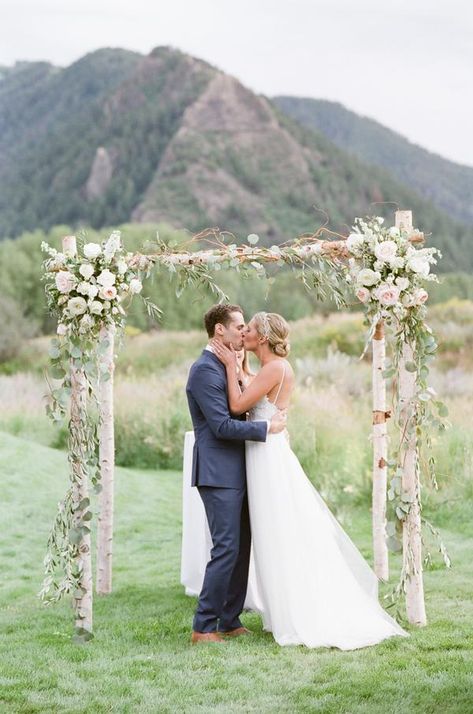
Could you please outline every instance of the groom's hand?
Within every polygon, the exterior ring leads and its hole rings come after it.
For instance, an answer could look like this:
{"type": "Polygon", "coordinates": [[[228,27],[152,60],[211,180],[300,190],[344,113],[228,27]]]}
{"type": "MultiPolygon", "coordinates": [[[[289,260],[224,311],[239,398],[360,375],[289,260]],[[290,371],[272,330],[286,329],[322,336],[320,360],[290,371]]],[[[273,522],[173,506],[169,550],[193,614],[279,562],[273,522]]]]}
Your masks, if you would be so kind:
{"type": "Polygon", "coordinates": [[[276,434],[282,432],[286,427],[287,419],[287,415],[286,410],[282,410],[277,412],[272,418],[270,422],[269,431],[268,433],[276,434]]]}

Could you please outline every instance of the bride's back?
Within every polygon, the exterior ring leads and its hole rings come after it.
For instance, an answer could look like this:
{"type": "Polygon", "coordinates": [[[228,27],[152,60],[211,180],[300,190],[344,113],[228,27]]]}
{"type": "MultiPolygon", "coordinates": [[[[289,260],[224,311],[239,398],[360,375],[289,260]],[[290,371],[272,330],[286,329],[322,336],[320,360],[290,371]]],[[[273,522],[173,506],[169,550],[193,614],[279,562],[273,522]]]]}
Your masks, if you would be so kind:
{"type": "Polygon", "coordinates": [[[277,360],[280,365],[280,379],[267,395],[268,400],[279,409],[285,409],[289,407],[291,397],[295,383],[295,378],[293,369],[289,362],[286,359],[282,358],[277,360]]]}

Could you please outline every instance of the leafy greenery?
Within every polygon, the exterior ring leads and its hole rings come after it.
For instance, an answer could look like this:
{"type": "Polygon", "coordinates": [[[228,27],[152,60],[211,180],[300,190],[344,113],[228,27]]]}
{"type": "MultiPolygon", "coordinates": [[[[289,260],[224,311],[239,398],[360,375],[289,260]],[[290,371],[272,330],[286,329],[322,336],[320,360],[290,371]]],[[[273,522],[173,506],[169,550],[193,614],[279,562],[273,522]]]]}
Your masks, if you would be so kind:
{"type": "MultiPolygon", "coordinates": [[[[40,248],[42,242],[46,241],[60,251],[62,236],[72,234],[71,226],[58,226],[47,233],[39,230],[30,233],[26,233],[14,240],[0,241],[0,291],[3,296],[16,304],[15,313],[28,316],[29,333],[51,334],[56,328],[55,322],[48,314],[42,278],[41,264],[44,257],[40,248]]],[[[316,313],[329,314],[336,306],[329,300],[321,300],[305,289],[297,273],[288,269],[279,271],[277,282],[252,278],[243,280],[235,271],[226,271],[219,280],[225,293],[229,295],[231,301],[241,305],[247,314],[252,315],[265,304],[267,310],[283,314],[291,321],[316,313]]],[[[175,295],[175,284],[167,273],[159,275],[153,274],[147,281],[142,293],[164,311],[160,326],[169,329],[195,329],[201,327],[201,316],[207,307],[215,302],[215,297],[203,288],[194,288],[184,292],[178,301],[175,295]]],[[[120,226],[126,248],[134,252],[142,250],[145,244],[152,252],[156,247],[156,228],[158,228],[160,239],[171,244],[185,243],[190,238],[185,232],[172,229],[165,225],[156,226],[135,224],[120,226]]],[[[429,304],[444,302],[454,295],[458,298],[473,299],[473,276],[465,273],[443,275],[440,284],[431,283],[429,304]]],[[[156,329],[156,321],[150,317],[142,301],[134,301],[128,315],[128,324],[141,330],[156,329]]],[[[110,235],[110,228],[98,230],[88,229],[83,235],[88,241],[100,243],[110,235]]],[[[18,345],[15,352],[18,357],[18,365],[32,354],[18,345]]],[[[1,371],[16,370],[11,361],[0,366],[1,371]]],[[[352,309],[361,310],[360,305],[354,299],[352,309]]],[[[40,368],[42,357],[40,353],[36,358],[40,368]]],[[[268,268],[268,278],[272,277],[272,269],[268,268]]]]}
{"type": "Polygon", "coordinates": [[[8,296],[0,296],[0,313],[2,316],[2,329],[0,333],[0,363],[16,357],[19,353],[24,340],[32,336],[35,331],[33,323],[25,318],[20,303],[8,296]]]}

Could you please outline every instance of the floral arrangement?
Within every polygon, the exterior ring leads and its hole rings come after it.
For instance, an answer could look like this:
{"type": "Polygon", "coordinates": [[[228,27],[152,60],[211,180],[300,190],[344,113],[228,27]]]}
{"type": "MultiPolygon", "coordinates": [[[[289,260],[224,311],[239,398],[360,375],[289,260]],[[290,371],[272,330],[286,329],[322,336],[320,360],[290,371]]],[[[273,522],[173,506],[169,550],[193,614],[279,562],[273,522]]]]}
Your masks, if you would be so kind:
{"type": "MultiPolygon", "coordinates": [[[[77,564],[82,536],[90,532],[91,509],[88,497],[79,503],[74,503],[74,488],[83,478],[90,479],[96,493],[101,490],[98,457],[98,405],[97,384],[110,379],[110,367],[103,358],[110,343],[104,336],[109,328],[118,333],[125,327],[126,308],[133,296],[141,294],[143,270],[139,264],[134,268],[130,264],[133,254],[124,252],[119,231],[114,231],[103,244],[81,242],[76,252],[74,240],[73,250],[59,252],[43,241],[41,248],[48,256],[43,264],[46,295],[50,313],[58,317],[57,336],[51,341],[49,375],[56,381],[50,385],[50,396],[47,406],[47,414],[55,421],[61,421],[68,411],[72,388],[71,365],[83,375],[85,387],[84,410],[75,426],[69,420],[69,437],[70,485],[59,507],[48,541],[48,549],[44,563],[46,576],[39,596],[46,602],[58,601],[65,593],[80,593],[82,572],[77,564]]],[[[144,297],[149,313],[160,313],[159,309],[144,297]]]]}
{"type": "Polygon", "coordinates": [[[61,337],[80,335],[92,339],[98,335],[102,327],[114,324],[118,327],[123,327],[126,312],[122,305],[125,300],[142,291],[142,282],[139,274],[128,266],[133,254],[124,252],[119,231],[114,231],[103,245],[96,243],[85,243],[76,254],[59,252],[43,241],[41,248],[50,256],[44,263],[47,296],[49,310],[58,317],[57,335],[61,337]]]}
{"type": "MultiPolygon", "coordinates": [[[[392,362],[384,371],[383,376],[389,378],[398,375],[402,364],[407,371],[415,374],[415,393],[409,407],[409,419],[400,436],[393,458],[387,463],[393,472],[388,491],[393,517],[387,524],[388,544],[394,552],[402,549],[402,524],[412,507],[412,497],[402,490],[403,462],[403,446],[410,433],[415,432],[418,452],[417,470],[426,472],[434,488],[438,488],[434,458],[432,454],[432,430],[444,430],[447,426],[448,410],[444,403],[438,400],[435,390],[428,383],[430,362],[434,359],[438,345],[432,330],[426,322],[426,304],[428,293],[424,286],[428,282],[438,282],[438,278],[431,270],[441,257],[440,251],[434,247],[415,247],[424,243],[423,235],[417,231],[407,232],[396,227],[384,227],[382,217],[372,217],[365,219],[356,219],[353,229],[345,242],[350,255],[347,268],[346,279],[354,294],[364,306],[368,329],[365,352],[371,342],[377,323],[382,321],[394,330],[392,362]],[[409,361],[405,362],[406,346],[409,350],[409,361]]],[[[389,597],[395,605],[404,592],[413,568],[408,552],[407,567],[403,568],[399,582],[389,597]]],[[[450,565],[449,556],[437,530],[422,516],[423,523],[438,540],[439,550],[446,566],[450,565]]],[[[396,424],[401,425],[400,405],[395,395],[393,407],[396,424]]],[[[420,492],[415,497],[421,511],[420,492]]],[[[426,562],[432,558],[427,551],[426,562]]]]}
{"type": "Polygon", "coordinates": [[[429,271],[441,256],[440,251],[434,247],[424,248],[416,248],[414,242],[423,242],[422,234],[415,232],[408,235],[396,227],[383,228],[384,218],[376,217],[367,220],[357,219],[354,226],[354,231],[347,237],[346,246],[350,253],[348,282],[352,284],[356,296],[366,307],[369,314],[377,318],[404,320],[408,315],[410,309],[424,305],[428,298],[428,293],[423,286],[424,281],[438,281],[437,276],[429,271]]]}

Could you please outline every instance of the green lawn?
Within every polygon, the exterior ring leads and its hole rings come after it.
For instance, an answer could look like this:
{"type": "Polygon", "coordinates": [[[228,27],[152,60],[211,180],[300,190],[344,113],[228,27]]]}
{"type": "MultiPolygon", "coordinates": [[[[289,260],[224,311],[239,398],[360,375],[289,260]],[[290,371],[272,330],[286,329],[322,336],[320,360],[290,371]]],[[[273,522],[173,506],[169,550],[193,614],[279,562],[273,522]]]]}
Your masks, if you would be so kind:
{"type": "MultiPolygon", "coordinates": [[[[46,608],[34,597],[41,584],[44,547],[49,527],[66,482],[66,456],[62,453],[0,432],[0,452],[2,544],[0,550],[1,591],[0,684],[0,712],[316,712],[356,714],[360,713],[449,712],[473,712],[473,575],[471,569],[473,538],[468,536],[467,519],[455,530],[455,514],[450,512],[442,530],[454,563],[453,570],[433,569],[425,577],[429,626],[413,632],[408,640],[395,639],[358,652],[279,647],[263,632],[258,616],[247,614],[243,620],[255,633],[250,639],[230,641],[226,646],[189,646],[194,601],[184,595],[179,582],[180,533],[180,473],[118,469],[117,479],[114,594],[95,600],[95,640],[84,646],[71,644],[72,614],[69,602],[46,608]]],[[[370,513],[356,512],[348,530],[365,554],[370,554],[370,513]]]]}

